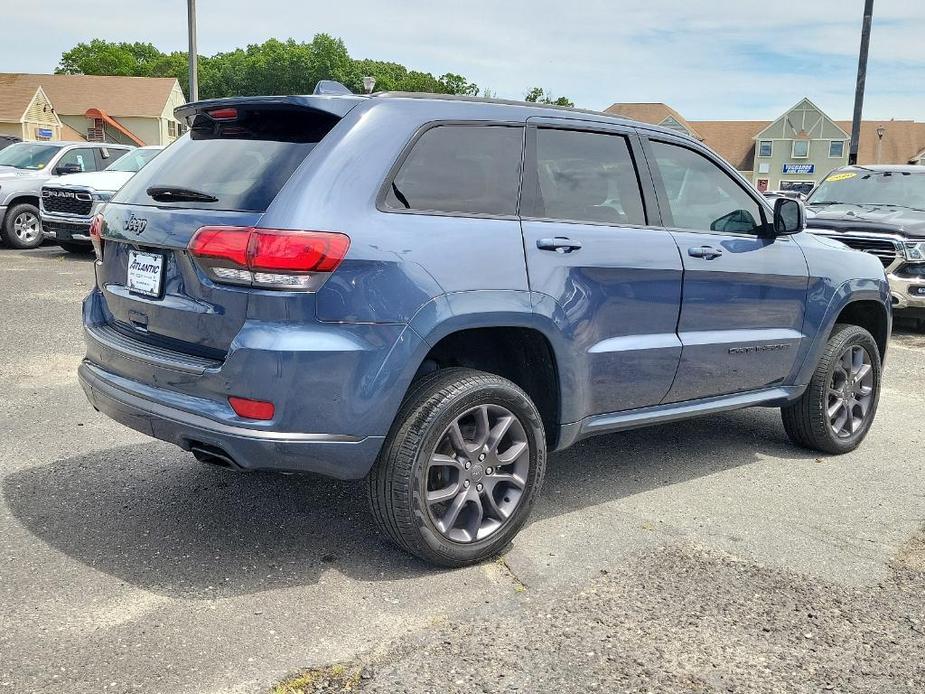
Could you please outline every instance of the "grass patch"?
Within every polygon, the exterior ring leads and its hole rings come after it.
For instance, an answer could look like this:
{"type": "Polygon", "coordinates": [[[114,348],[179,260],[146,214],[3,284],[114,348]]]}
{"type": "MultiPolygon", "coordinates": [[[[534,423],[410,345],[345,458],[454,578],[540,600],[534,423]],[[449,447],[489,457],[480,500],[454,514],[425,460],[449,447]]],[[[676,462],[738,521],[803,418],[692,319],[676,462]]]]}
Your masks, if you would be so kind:
{"type": "Polygon", "coordinates": [[[361,668],[339,664],[328,666],[308,669],[288,677],[277,684],[270,690],[271,694],[333,694],[343,692],[354,692],[358,690],[361,682],[361,668]]]}

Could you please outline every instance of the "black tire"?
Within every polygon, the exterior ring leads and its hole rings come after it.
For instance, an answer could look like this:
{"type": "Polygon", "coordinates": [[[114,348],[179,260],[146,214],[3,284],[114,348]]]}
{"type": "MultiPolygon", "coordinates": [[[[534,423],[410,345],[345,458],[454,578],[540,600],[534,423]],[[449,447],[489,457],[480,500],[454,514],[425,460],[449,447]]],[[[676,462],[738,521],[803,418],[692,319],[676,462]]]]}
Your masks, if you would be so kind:
{"type": "Polygon", "coordinates": [[[531,399],[515,384],[496,375],[465,368],[447,368],[425,375],[413,384],[401,407],[377,461],[367,479],[368,496],[373,516],[382,532],[404,550],[428,562],[447,567],[457,567],[475,563],[496,555],[507,546],[526,521],[542,485],[546,461],[546,439],[541,416],[531,399]],[[508,518],[487,537],[466,542],[453,541],[440,531],[432,518],[426,501],[427,483],[427,464],[448,427],[466,412],[483,405],[504,408],[517,418],[529,447],[529,472],[518,503],[508,518]]]}
{"type": "Polygon", "coordinates": [[[93,253],[93,249],[92,245],[82,243],[61,241],[63,242],[58,242],[60,247],[64,250],[72,254],[85,255],[85,256],[93,253]]]}
{"type": "Polygon", "coordinates": [[[44,239],[41,227],[39,208],[29,203],[18,203],[8,208],[0,232],[6,245],[15,249],[33,249],[41,245],[44,239]],[[17,220],[23,215],[29,215],[38,220],[38,233],[28,237],[18,235],[17,230],[17,220]]]}
{"type": "Polygon", "coordinates": [[[794,443],[803,447],[833,454],[847,453],[858,447],[868,432],[876,414],[880,391],[882,370],[879,349],[874,339],[868,331],[856,325],[838,324],[833,330],[810,382],[804,394],[792,404],[781,408],[783,424],[787,434],[794,443]],[[837,436],[831,427],[827,411],[830,385],[839,359],[848,348],[855,345],[862,347],[870,357],[873,389],[871,402],[860,426],[853,434],[845,437],[837,436]]]}

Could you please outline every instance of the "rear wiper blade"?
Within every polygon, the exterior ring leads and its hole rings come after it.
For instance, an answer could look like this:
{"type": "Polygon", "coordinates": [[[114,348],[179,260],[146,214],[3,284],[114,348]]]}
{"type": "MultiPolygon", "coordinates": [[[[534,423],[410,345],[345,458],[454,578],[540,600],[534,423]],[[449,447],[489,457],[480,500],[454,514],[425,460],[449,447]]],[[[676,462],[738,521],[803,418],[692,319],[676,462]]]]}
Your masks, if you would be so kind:
{"type": "Polygon", "coordinates": [[[147,194],[156,201],[163,202],[177,202],[181,201],[198,202],[218,202],[218,198],[210,194],[187,188],[171,186],[153,186],[146,189],[147,194]]]}

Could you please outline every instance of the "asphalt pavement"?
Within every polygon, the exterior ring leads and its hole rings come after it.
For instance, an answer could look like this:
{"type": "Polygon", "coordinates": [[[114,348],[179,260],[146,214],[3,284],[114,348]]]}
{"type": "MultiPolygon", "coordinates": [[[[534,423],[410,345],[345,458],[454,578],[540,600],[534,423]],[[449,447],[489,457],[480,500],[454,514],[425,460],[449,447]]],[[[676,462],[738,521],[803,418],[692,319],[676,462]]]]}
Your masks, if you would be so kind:
{"type": "Polygon", "coordinates": [[[787,440],[775,409],[753,409],[588,440],[551,457],[545,487],[531,521],[501,559],[458,571],[435,570],[399,552],[378,535],[367,512],[362,485],[312,477],[235,473],[197,463],[189,454],[126,429],[92,411],[74,377],[81,358],[80,301],[92,284],[92,261],[46,246],[33,252],[0,251],[0,691],[210,693],[357,689],[373,691],[764,691],[925,692],[925,452],[925,336],[900,328],[891,342],[878,418],[864,446],[849,455],[830,457],[795,448],[787,440]]]}

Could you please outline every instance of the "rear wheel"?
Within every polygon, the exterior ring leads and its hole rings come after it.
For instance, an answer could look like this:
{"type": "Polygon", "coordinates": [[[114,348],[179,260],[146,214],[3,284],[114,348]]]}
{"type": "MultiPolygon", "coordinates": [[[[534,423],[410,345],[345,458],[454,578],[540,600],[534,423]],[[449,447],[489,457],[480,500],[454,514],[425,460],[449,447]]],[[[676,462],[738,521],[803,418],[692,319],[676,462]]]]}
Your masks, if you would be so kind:
{"type": "Polygon", "coordinates": [[[35,206],[29,203],[19,203],[8,208],[0,231],[6,244],[13,248],[20,249],[29,249],[38,247],[43,242],[43,235],[39,211],[35,206]]]}
{"type": "Polygon", "coordinates": [[[494,555],[504,548],[524,524],[542,484],[546,457],[545,435],[540,415],[530,398],[512,382],[494,375],[470,369],[454,368],[437,371],[422,378],[412,389],[404,403],[377,462],[367,481],[371,510],[381,530],[403,549],[429,562],[452,567],[474,563],[494,555]]]}
{"type": "Polygon", "coordinates": [[[93,247],[89,244],[84,244],[73,242],[59,242],[59,246],[64,250],[70,253],[76,254],[87,255],[93,252],[93,247]]]}
{"type": "Polygon", "coordinates": [[[799,400],[782,409],[783,424],[788,435],[798,445],[834,454],[845,453],[855,449],[865,437],[873,421],[878,404],[881,378],[881,365],[878,347],[870,333],[859,326],[842,324],[835,327],[809,385],[799,400]]]}

